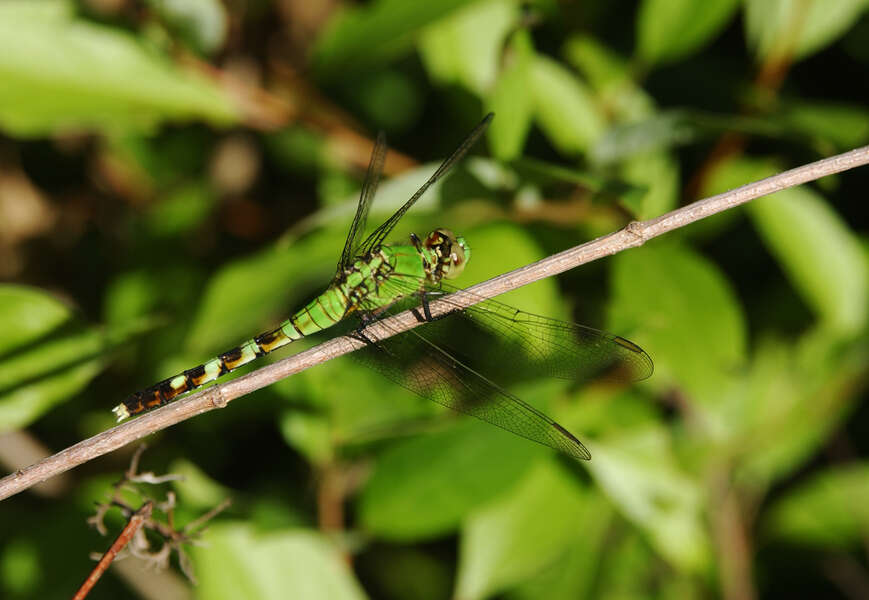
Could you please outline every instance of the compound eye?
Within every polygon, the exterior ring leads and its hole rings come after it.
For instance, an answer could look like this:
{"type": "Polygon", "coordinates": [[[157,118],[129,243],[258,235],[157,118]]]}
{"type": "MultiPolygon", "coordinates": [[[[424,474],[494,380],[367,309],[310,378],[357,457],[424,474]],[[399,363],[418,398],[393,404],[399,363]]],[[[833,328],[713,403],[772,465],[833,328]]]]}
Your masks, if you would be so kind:
{"type": "Polygon", "coordinates": [[[466,263],[466,255],[464,247],[454,240],[450,245],[450,247],[448,258],[448,262],[444,271],[444,277],[450,279],[458,277],[462,273],[466,263]]]}

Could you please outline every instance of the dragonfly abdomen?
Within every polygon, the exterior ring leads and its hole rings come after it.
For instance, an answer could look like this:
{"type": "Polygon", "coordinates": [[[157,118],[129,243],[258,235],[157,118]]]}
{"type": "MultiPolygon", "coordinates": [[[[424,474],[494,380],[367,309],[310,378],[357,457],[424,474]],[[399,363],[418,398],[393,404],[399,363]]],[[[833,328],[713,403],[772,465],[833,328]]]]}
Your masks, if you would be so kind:
{"type": "Polygon", "coordinates": [[[118,421],[161,406],[252,361],[292,342],[332,326],[343,317],[345,310],[341,303],[342,293],[331,287],[275,329],[260,335],[202,364],[160,382],[144,390],[132,394],[113,409],[118,421]]]}

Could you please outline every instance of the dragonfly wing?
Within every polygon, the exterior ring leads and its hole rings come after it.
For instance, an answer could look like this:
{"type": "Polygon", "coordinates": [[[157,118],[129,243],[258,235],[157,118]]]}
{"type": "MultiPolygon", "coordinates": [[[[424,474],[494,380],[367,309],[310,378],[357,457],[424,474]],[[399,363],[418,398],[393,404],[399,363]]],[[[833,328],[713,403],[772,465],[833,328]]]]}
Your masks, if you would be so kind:
{"type": "Polygon", "coordinates": [[[436,171],[413,195],[410,199],[372,233],[361,245],[359,249],[359,254],[365,254],[379,247],[388,235],[403,216],[431,186],[447,173],[468,151],[476,142],[486,129],[495,114],[489,113],[474,129],[462,143],[439,167],[436,171]]]}
{"type": "Polygon", "coordinates": [[[376,341],[365,338],[365,329],[354,333],[370,345],[353,353],[353,357],[413,392],[449,408],[475,417],[520,436],[558,450],[576,459],[589,460],[591,455],[579,440],[562,426],[469,366],[457,357],[415,330],[402,333],[384,340],[376,341]]]}
{"type": "MultiPolygon", "coordinates": [[[[469,291],[452,289],[443,283],[441,290],[425,294],[429,302],[455,303],[456,309],[445,319],[440,319],[426,325],[426,331],[444,329],[436,339],[444,339],[449,347],[462,347],[466,355],[474,357],[474,365],[483,372],[504,373],[508,378],[519,379],[536,376],[541,373],[557,378],[580,381],[598,378],[614,381],[637,381],[650,377],[654,367],[650,356],[634,343],[622,337],[578,324],[529,313],[490,299],[484,300],[463,309],[456,299],[442,298],[445,293],[457,293],[456,298],[469,298],[476,300],[469,291]],[[462,322],[460,326],[452,325],[455,320],[462,322]]],[[[385,285],[394,286],[392,292],[402,292],[408,295],[419,294],[412,287],[412,282],[391,278],[385,285]]]]}
{"type": "Polygon", "coordinates": [[[366,227],[367,217],[381,177],[384,165],[387,148],[385,134],[380,131],[376,140],[363,184],[356,213],[345,242],[338,267],[339,271],[351,265],[358,252],[361,237],[366,227]]]}

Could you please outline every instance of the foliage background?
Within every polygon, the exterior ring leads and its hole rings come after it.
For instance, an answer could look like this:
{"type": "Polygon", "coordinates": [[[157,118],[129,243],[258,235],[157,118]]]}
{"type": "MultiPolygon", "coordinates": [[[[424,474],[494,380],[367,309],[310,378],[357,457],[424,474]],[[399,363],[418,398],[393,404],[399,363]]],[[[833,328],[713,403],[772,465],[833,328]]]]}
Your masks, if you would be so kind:
{"type": "MultiPolygon", "coordinates": [[[[502,0],[346,1],[91,0],[85,3],[0,1],[0,277],[0,459],[9,472],[112,425],[109,409],[128,393],[214,355],[282,319],[328,282],[343,241],[375,131],[386,130],[395,149],[371,220],[385,218],[489,109],[498,113],[484,144],[400,224],[396,237],[444,224],[467,235],[475,255],[462,284],[473,283],[702,197],[869,141],[869,4],[863,0],[658,0],[569,3],[502,0]]],[[[215,520],[191,553],[198,586],[189,586],[175,569],[157,573],[123,562],[99,583],[92,598],[380,598],[789,597],[869,598],[869,414],[866,406],[868,274],[865,168],[765,198],[598,263],[513,293],[507,301],[529,310],[605,328],[642,344],[657,362],[653,378],[633,387],[526,382],[520,392],[587,441],[594,459],[580,466],[488,426],[442,413],[350,361],[328,363],[152,437],[143,468],[186,475],[186,480],[152,489],[154,497],[178,493],[177,521],[186,523],[230,496],[234,506],[215,520]]],[[[130,461],[130,447],[1,503],[0,594],[6,598],[68,598],[109,542],[85,524],[130,461]]]]}

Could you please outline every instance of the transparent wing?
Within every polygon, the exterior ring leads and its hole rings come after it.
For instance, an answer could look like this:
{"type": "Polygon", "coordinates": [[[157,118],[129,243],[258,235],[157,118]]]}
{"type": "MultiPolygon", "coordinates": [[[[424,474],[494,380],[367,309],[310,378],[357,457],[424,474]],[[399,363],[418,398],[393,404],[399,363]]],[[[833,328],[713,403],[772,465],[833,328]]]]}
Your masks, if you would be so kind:
{"type": "MultiPolygon", "coordinates": [[[[486,300],[463,310],[457,303],[455,311],[412,330],[378,342],[365,338],[365,328],[355,333],[370,345],[352,354],[355,358],[415,393],[450,408],[473,416],[523,437],[553,448],[577,459],[590,459],[590,454],[578,439],[560,425],[492,380],[488,374],[504,384],[543,374],[555,377],[580,381],[599,376],[614,380],[631,381],[648,378],[653,372],[653,361],[640,347],[624,338],[577,324],[532,314],[493,300],[486,300]]],[[[406,293],[405,299],[378,313],[373,306],[369,314],[381,317],[413,307],[421,320],[425,320],[425,308],[421,304],[417,281],[394,276],[381,285],[392,286],[391,292],[406,293]]],[[[423,305],[446,290],[425,293],[423,305]]],[[[449,298],[436,299],[449,302],[449,298]]]]}
{"type": "MultiPolygon", "coordinates": [[[[648,378],[654,371],[652,359],[639,346],[623,337],[581,325],[523,311],[509,305],[488,299],[463,309],[457,304],[454,312],[447,317],[425,324],[425,333],[437,332],[437,339],[452,348],[461,348],[463,354],[474,357],[474,365],[485,373],[504,374],[508,378],[526,378],[541,373],[557,378],[582,381],[597,377],[618,381],[635,381],[648,378]]],[[[405,308],[414,302],[419,303],[419,294],[413,283],[399,278],[392,278],[383,285],[393,286],[391,291],[417,297],[406,304],[405,308]]],[[[449,298],[441,298],[444,294],[456,292],[466,297],[472,293],[442,284],[440,291],[426,292],[426,300],[450,302],[449,298]]]]}
{"type": "Polygon", "coordinates": [[[377,137],[367,170],[355,216],[348,233],[338,266],[339,272],[350,265],[358,254],[361,236],[364,232],[370,207],[376,192],[383,170],[387,148],[386,139],[384,133],[380,132],[377,137]]]}
{"type": "Polygon", "coordinates": [[[486,129],[494,114],[490,112],[474,129],[456,150],[443,162],[432,176],[415,192],[411,198],[388,219],[375,230],[359,247],[359,254],[365,254],[379,247],[398,222],[403,216],[431,186],[447,173],[454,164],[459,161],[476,142],[486,129]]]}
{"type": "Polygon", "coordinates": [[[354,358],[417,394],[452,409],[475,417],[525,438],[553,448],[576,459],[589,460],[591,455],[578,439],[556,422],[495,383],[437,344],[415,330],[408,331],[378,342],[365,338],[365,329],[354,333],[370,345],[353,353],[354,358]]]}

